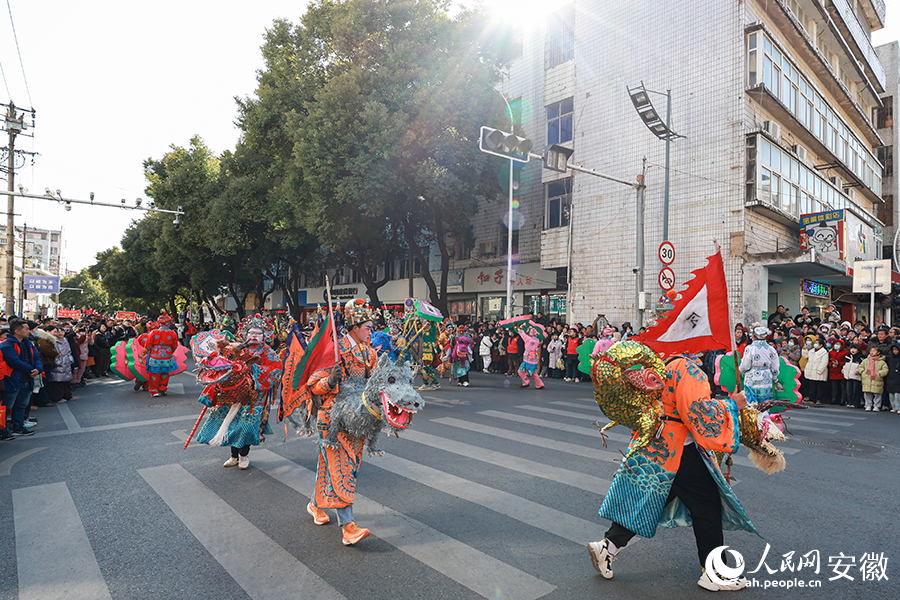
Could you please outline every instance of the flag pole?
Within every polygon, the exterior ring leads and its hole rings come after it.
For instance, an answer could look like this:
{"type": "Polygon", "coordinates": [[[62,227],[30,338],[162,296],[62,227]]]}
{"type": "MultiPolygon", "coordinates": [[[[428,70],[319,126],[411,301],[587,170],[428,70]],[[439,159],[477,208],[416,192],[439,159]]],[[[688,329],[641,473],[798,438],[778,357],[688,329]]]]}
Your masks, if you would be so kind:
{"type": "Polygon", "coordinates": [[[340,360],[337,336],[335,323],[332,305],[332,301],[330,287],[330,282],[328,277],[326,274],[325,278],[327,298],[328,300],[328,307],[335,352],[335,358],[336,364],[340,364],[340,360]]]}
{"type": "Polygon", "coordinates": [[[190,433],[183,449],[187,448],[197,429],[204,415],[208,408],[205,404],[194,426],[190,433]]]}

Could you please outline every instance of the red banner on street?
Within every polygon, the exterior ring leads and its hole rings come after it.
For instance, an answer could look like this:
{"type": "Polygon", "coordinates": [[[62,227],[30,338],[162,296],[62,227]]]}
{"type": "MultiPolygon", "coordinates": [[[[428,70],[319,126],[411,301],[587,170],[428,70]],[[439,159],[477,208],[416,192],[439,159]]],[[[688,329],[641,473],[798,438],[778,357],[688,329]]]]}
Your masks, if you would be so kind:
{"type": "Polygon", "coordinates": [[[82,319],[82,310],[66,309],[62,309],[62,308],[58,310],[57,318],[65,318],[82,319]]]}
{"type": "Polygon", "coordinates": [[[118,311],[116,314],[116,320],[136,320],[136,312],[118,311]]]}

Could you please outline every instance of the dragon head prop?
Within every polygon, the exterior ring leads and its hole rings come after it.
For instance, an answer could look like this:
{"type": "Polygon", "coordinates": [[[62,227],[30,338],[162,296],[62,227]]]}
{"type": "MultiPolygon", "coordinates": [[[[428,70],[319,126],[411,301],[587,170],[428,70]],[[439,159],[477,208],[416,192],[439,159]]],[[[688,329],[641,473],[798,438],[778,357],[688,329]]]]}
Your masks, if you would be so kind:
{"type": "Polygon", "coordinates": [[[382,354],[365,387],[364,400],[371,410],[381,415],[392,430],[397,431],[408,428],[412,422],[414,414],[424,408],[424,401],[414,387],[413,382],[416,371],[407,363],[403,363],[392,361],[389,354],[382,354]]]}
{"type": "Polygon", "coordinates": [[[214,406],[238,403],[247,404],[251,401],[253,393],[253,381],[250,365],[258,361],[258,357],[253,356],[246,352],[242,346],[230,343],[226,340],[218,340],[217,345],[218,349],[203,357],[199,363],[197,373],[197,380],[205,385],[204,393],[208,395],[214,406]]]}
{"type": "Polygon", "coordinates": [[[611,422],[603,428],[601,432],[620,424],[628,427],[638,433],[638,440],[629,451],[628,456],[650,443],[658,430],[663,412],[661,398],[666,376],[666,365],[653,350],[637,342],[625,341],[616,343],[595,353],[592,344],[579,349],[579,354],[589,362],[595,398],[601,410],[611,422]]]}

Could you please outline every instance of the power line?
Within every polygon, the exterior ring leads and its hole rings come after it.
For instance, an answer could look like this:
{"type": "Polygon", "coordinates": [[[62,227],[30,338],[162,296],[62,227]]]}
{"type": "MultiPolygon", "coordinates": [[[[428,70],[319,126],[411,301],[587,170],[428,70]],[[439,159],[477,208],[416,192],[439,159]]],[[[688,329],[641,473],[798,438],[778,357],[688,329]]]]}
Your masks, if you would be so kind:
{"type": "MultiPolygon", "coordinates": [[[[24,81],[29,103],[33,107],[33,102],[30,95],[30,91],[27,80],[18,41],[9,0],[7,0],[7,4],[10,20],[18,55],[24,81]]],[[[4,80],[5,82],[5,75],[4,80]]]]}
{"type": "Polygon", "coordinates": [[[3,80],[7,95],[8,98],[12,98],[11,97],[7,81],[5,76],[5,72],[2,66],[2,63],[0,63],[0,75],[2,75],[3,80]]]}

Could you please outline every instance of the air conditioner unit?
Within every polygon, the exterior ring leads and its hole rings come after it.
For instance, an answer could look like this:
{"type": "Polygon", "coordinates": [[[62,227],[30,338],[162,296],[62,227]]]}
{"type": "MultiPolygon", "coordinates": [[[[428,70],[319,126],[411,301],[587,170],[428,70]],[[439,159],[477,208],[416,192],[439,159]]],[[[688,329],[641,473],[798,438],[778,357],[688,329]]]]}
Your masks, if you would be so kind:
{"type": "Polygon", "coordinates": [[[799,160],[804,161],[807,159],[807,151],[805,147],[798,145],[794,145],[792,148],[793,151],[797,156],[799,160]]]}
{"type": "Polygon", "coordinates": [[[479,254],[483,256],[496,254],[496,244],[491,242],[483,242],[479,244],[479,254]]]}
{"type": "Polygon", "coordinates": [[[780,140],[781,136],[781,126],[777,123],[771,120],[763,121],[763,130],[776,140],[780,140]]]}
{"type": "Polygon", "coordinates": [[[840,177],[834,176],[829,178],[829,181],[839,189],[843,189],[843,181],[840,177]]]}

